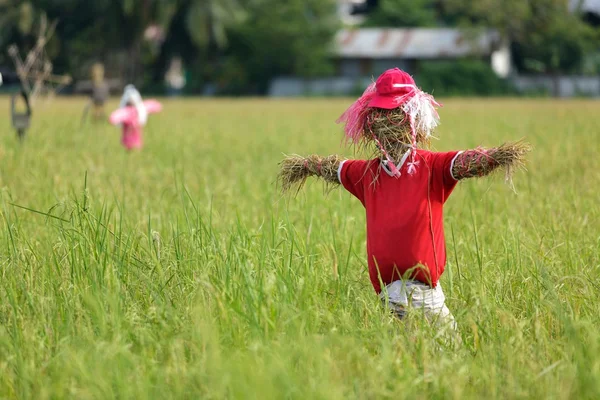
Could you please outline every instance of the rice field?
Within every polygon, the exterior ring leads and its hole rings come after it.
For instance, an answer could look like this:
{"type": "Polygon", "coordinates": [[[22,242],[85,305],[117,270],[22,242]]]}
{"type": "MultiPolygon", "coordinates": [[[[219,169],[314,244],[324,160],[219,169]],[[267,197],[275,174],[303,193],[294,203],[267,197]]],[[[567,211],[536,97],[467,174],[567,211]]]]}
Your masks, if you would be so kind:
{"type": "Polygon", "coordinates": [[[597,101],[447,99],[441,112],[442,124],[433,145],[436,150],[461,149],[525,138],[535,147],[528,159],[528,171],[514,174],[514,191],[500,175],[460,183],[445,206],[445,219],[448,265],[442,281],[448,305],[456,317],[463,346],[455,349],[421,318],[400,322],[384,312],[369,282],[366,263],[364,210],[357,200],[339,188],[327,193],[319,182],[310,182],[296,198],[282,197],[274,183],[283,153],[361,156],[342,146],[341,128],[334,121],[351,100],[165,100],[163,113],[150,116],[143,151],[127,154],[120,144],[120,131],[107,124],[79,123],[85,99],[62,99],[37,106],[26,141],[20,145],[9,125],[7,96],[1,98],[0,130],[0,398],[154,399],[173,398],[237,399],[526,398],[571,399],[600,398],[600,195],[600,124],[597,101]]]}

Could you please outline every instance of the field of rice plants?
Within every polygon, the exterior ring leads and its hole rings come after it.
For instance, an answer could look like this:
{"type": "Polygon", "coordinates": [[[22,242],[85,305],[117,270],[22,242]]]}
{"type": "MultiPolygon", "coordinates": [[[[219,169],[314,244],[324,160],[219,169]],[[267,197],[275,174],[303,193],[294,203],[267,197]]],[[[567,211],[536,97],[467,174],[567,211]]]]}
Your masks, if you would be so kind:
{"type": "MultiPolygon", "coordinates": [[[[0,398],[73,398],[82,399],[131,398],[279,399],[484,398],[600,398],[600,156],[599,102],[585,100],[448,99],[440,112],[442,122],[432,147],[437,150],[464,149],[524,138],[534,146],[525,170],[514,174],[514,191],[501,174],[459,183],[445,207],[448,267],[441,281],[463,343],[458,349],[441,339],[435,328],[418,318],[400,322],[383,310],[368,278],[365,245],[365,219],[363,206],[341,187],[327,193],[319,182],[311,181],[297,197],[281,196],[276,186],[278,163],[285,154],[341,154],[349,158],[362,156],[343,146],[341,127],[334,123],[351,99],[261,100],[163,100],[164,112],[150,116],[143,150],[128,154],[120,145],[120,130],[105,123],[80,123],[85,99],[61,99],[37,107],[25,142],[19,143],[5,111],[0,124],[0,398]]],[[[0,110],[8,110],[9,98],[1,97],[0,110]]]]}

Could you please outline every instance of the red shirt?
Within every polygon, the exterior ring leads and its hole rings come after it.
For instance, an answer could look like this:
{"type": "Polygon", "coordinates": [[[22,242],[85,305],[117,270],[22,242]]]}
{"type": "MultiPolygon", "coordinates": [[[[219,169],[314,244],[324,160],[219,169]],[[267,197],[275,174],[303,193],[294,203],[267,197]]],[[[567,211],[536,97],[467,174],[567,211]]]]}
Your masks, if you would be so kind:
{"type": "Polygon", "coordinates": [[[367,250],[370,279],[377,294],[381,291],[380,280],[385,285],[402,278],[414,279],[435,287],[446,265],[446,252],[443,225],[443,205],[458,182],[451,175],[452,163],[458,152],[437,153],[418,149],[416,159],[418,163],[415,174],[409,175],[407,171],[407,161],[400,168],[401,176],[396,178],[389,175],[379,159],[369,160],[347,160],[340,166],[339,175],[340,181],[347,190],[360,200],[366,210],[367,234],[367,250]]]}

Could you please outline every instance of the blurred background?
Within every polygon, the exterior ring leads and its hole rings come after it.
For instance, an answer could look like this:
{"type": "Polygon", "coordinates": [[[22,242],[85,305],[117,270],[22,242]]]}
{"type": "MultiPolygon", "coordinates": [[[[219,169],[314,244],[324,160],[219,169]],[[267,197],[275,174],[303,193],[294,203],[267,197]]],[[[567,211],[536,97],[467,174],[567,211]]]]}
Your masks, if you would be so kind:
{"type": "Polygon", "coordinates": [[[43,55],[53,75],[72,78],[61,82],[60,94],[90,94],[99,69],[112,95],[120,94],[125,84],[133,83],[146,94],[165,95],[246,96],[331,96],[360,94],[368,82],[388,68],[397,66],[413,74],[421,88],[445,96],[600,96],[600,0],[100,0],[0,0],[0,71],[5,79],[0,91],[8,92],[18,90],[16,58],[9,50],[13,44],[24,61],[39,42],[42,28],[44,38],[43,55]]]}

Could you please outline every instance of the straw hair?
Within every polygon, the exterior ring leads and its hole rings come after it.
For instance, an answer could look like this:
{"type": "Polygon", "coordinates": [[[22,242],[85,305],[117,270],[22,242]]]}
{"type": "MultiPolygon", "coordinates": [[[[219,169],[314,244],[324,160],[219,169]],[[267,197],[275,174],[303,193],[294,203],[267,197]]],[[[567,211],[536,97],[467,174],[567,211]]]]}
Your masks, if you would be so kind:
{"type": "Polygon", "coordinates": [[[335,185],[339,184],[337,173],[340,163],[343,159],[337,155],[331,155],[327,157],[323,157],[316,155],[312,155],[305,157],[295,155],[287,157],[280,162],[280,172],[278,176],[278,183],[283,193],[293,190],[297,193],[304,185],[308,177],[313,176],[317,176],[323,178],[327,184],[335,185]]]}

